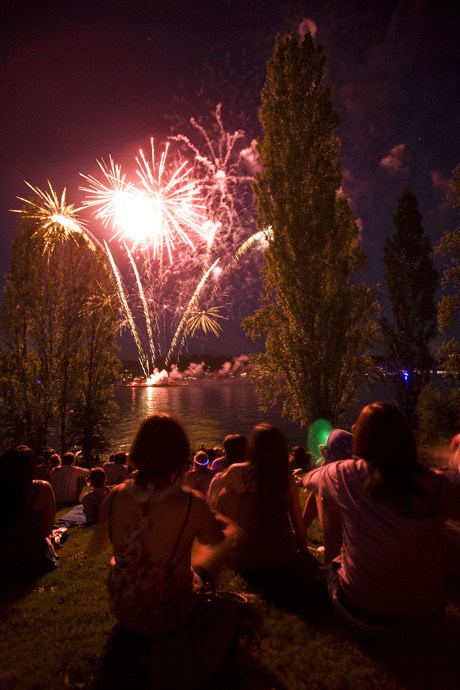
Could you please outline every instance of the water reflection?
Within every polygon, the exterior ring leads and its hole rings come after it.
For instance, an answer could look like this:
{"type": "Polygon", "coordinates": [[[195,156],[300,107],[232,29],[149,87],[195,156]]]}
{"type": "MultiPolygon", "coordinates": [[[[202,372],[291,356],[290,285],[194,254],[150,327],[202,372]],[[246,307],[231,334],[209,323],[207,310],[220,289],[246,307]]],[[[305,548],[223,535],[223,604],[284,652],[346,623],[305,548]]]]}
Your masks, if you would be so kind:
{"type": "Polygon", "coordinates": [[[221,445],[224,437],[229,433],[240,433],[247,434],[255,424],[264,421],[277,425],[283,430],[291,444],[306,444],[305,434],[298,425],[281,417],[280,409],[264,414],[258,411],[257,398],[253,384],[244,378],[223,381],[217,380],[192,381],[183,386],[157,387],[121,387],[116,389],[116,399],[120,409],[111,431],[110,438],[111,450],[118,448],[128,450],[134,434],[141,421],[147,416],[159,412],[164,412],[177,416],[186,428],[193,448],[197,448],[203,443],[207,446],[221,445]]]}
{"type": "MultiPolygon", "coordinates": [[[[210,379],[190,381],[185,385],[164,387],[120,387],[116,389],[116,399],[119,406],[119,412],[109,435],[111,453],[118,448],[129,450],[134,434],[142,420],[149,415],[159,412],[169,413],[179,418],[186,429],[192,444],[192,449],[197,450],[202,443],[207,447],[222,444],[223,438],[230,433],[242,433],[247,435],[254,425],[263,421],[276,425],[284,432],[290,444],[306,446],[306,432],[298,425],[282,417],[280,406],[269,413],[261,413],[258,409],[257,397],[254,386],[248,379],[238,378],[236,379],[210,379]]],[[[376,400],[391,401],[392,397],[387,385],[381,382],[369,391],[363,383],[359,388],[356,404],[348,410],[344,424],[344,428],[349,428],[356,419],[362,406],[376,400]]]]}

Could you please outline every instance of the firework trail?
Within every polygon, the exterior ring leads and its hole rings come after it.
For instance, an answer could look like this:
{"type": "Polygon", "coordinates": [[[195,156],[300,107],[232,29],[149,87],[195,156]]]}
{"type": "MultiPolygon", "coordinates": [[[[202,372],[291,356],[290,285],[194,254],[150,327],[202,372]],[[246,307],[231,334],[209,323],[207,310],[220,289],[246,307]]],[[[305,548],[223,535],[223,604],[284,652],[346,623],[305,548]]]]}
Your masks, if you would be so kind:
{"type": "Polygon", "coordinates": [[[175,350],[177,342],[181,338],[179,342],[179,352],[181,348],[183,340],[183,332],[186,327],[188,319],[197,302],[202,289],[205,284],[207,279],[219,262],[218,258],[207,270],[203,275],[189,302],[175,333],[165,360],[165,366],[168,366],[170,358],[175,350]]]}
{"type": "Polygon", "coordinates": [[[145,321],[146,325],[151,356],[153,363],[155,360],[155,349],[151,324],[151,321],[148,306],[143,287],[137,267],[131,252],[125,243],[123,243],[134,273],[143,309],[145,321]]]}
{"type": "Polygon", "coordinates": [[[105,248],[116,280],[119,295],[121,303],[123,306],[126,317],[138,351],[139,360],[146,378],[149,378],[149,361],[144,352],[137,330],[134,318],[124,291],[121,276],[108,246],[107,242],[104,241],[105,248]]]}

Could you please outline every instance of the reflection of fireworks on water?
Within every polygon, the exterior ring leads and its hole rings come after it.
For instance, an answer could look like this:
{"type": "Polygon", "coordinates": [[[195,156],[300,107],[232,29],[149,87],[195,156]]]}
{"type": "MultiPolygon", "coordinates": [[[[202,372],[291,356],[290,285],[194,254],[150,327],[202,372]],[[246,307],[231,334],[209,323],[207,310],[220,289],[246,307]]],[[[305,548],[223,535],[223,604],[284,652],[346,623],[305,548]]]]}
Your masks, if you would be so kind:
{"type": "Polygon", "coordinates": [[[136,160],[140,186],[126,180],[126,176],[122,174],[121,167],[110,158],[110,164],[98,163],[104,178],[102,182],[93,176],[82,175],[90,184],[86,187],[80,187],[87,195],[83,206],[96,207],[95,216],[103,221],[104,226],[111,225],[114,231],[114,237],[130,242],[130,249],[152,249],[154,258],[162,259],[165,248],[171,262],[176,237],[194,249],[194,244],[188,233],[192,231],[202,237],[206,237],[209,232],[209,219],[205,213],[206,209],[201,197],[201,188],[197,181],[192,178],[192,168],[187,166],[187,162],[183,161],[176,167],[167,166],[168,143],[161,155],[159,163],[156,165],[154,143],[151,139],[151,163],[141,149],[136,160]]]}
{"type": "Polygon", "coordinates": [[[77,216],[81,208],[76,208],[74,204],[67,204],[66,199],[66,188],[59,197],[48,180],[49,191],[44,191],[25,182],[35,195],[34,199],[17,198],[28,205],[21,210],[13,210],[13,212],[21,213],[24,217],[29,218],[36,222],[37,226],[36,234],[40,233],[45,245],[44,249],[47,253],[56,241],[73,239],[77,236],[83,238],[93,250],[95,244],[100,245],[77,216]]]}

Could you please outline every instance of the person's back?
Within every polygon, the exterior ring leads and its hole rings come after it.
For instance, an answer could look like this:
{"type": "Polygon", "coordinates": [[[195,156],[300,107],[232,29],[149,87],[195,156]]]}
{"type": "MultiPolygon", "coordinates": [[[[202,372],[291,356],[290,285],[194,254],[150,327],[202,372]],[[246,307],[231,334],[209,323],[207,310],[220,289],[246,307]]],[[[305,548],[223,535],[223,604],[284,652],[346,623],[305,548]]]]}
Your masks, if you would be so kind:
{"type": "Polygon", "coordinates": [[[231,465],[221,478],[223,488],[217,501],[217,510],[236,522],[244,531],[237,541],[232,553],[232,566],[240,572],[251,572],[290,564],[297,560],[300,545],[307,553],[307,545],[301,522],[300,507],[297,488],[289,471],[288,462],[288,452],[285,438],[279,430],[269,425],[263,424],[254,427],[249,441],[248,452],[251,461],[231,465]]]}
{"type": "Polygon", "coordinates": [[[209,459],[205,451],[200,451],[194,455],[193,468],[184,475],[183,485],[200,492],[204,496],[206,496],[209,486],[215,474],[210,468],[209,459]]]}
{"type": "Polygon", "coordinates": [[[50,471],[49,480],[54,492],[57,503],[74,503],[78,501],[81,491],[90,472],[88,469],[73,465],[74,459],[74,454],[69,452],[64,454],[62,458],[62,465],[55,467],[50,471]]]}
{"type": "Polygon", "coordinates": [[[210,484],[206,496],[208,504],[212,509],[215,509],[219,494],[223,487],[223,476],[226,471],[231,465],[245,461],[248,441],[245,436],[238,434],[230,434],[225,437],[224,442],[224,455],[216,459],[211,466],[215,475],[210,484]]]}
{"type": "Polygon", "coordinates": [[[118,451],[103,465],[103,469],[106,475],[107,481],[107,485],[111,486],[119,484],[127,479],[129,472],[127,465],[127,456],[125,452],[121,451],[118,451]]]}
{"type": "Polygon", "coordinates": [[[366,629],[371,625],[380,630],[389,630],[402,619],[417,628],[424,622],[428,625],[442,615],[444,606],[444,574],[441,541],[442,524],[454,506],[455,488],[444,474],[425,469],[418,460],[414,435],[407,419],[399,409],[387,403],[373,403],[363,409],[354,428],[353,449],[354,458],[326,465],[308,474],[303,484],[320,497],[323,508],[322,521],[326,548],[329,541],[335,545],[334,558],[327,571],[331,599],[337,611],[349,624],[366,629]],[[337,529],[342,542],[337,540],[337,529]]]}
{"type": "Polygon", "coordinates": [[[87,524],[93,523],[97,520],[99,509],[110,489],[106,484],[106,476],[104,470],[101,468],[93,468],[90,472],[89,480],[88,480],[93,489],[87,493],[82,498],[82,505],[87,524]]]}
{"type": "Polygon", "coordinates": [[[228,434],[224,440],[224,454],[218,457],[212,462],[211,467],[215,474],[225,471],[232,464],[244,461],[247,445],[247,439],[245,436],[238,434],[228,434]]]}
{"type": "Polygon", "coordinates": [[[368,611],[388,615],[422,615],[438,610],[443,606],[444,590],[443,561],[441,543],[441,530],[446,508],[450,500],[450,489],[446,478],[427,469],[416,483],[431,502],[430,514],[425,514],[422,504],[420,513],[409,514],[389,503],[376,501],[365,488],[369,475],[368,469],[363,460],[347,460],[331,465],[330,478],[323,478],[324,482],[333,482],[336,486],[341,511],[343,543],[340,555],[342,592],[359,606],[368,611]]]}
{"type": "Polygon", "coordinates": [[[289,501],[287,496],[280,494],[264,495],[260,490],[254,476],[254,469],[249,463],[233,464],[223,476],[222,484],[228,488],[217,499],[216,509],[238,524],[245,533],[238,538],[238,545],[233,549],[231,566],[238,572],[248,572],[265,568],[270,568],[292,561],[296,556],[298,549],[289,519],[289,501]]]}

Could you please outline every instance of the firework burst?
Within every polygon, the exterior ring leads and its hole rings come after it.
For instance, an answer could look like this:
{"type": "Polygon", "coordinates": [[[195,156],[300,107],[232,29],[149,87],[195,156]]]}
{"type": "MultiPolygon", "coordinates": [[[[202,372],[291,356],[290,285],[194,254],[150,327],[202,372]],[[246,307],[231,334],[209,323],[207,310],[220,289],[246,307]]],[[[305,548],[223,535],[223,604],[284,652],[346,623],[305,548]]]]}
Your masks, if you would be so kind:
{"type": "Polygon", "coordinates": [[[198,310],[193,308],[190,312],[185,329],[185,335],[193,337],[200,331],[204,333],[211,333],[218,337],[222,331],[222,327],[218,320],[228,320],[221,312],[222,308],[221,306],[211,306],[206,309],[198,310]]]}
{"type": "Polygon", "coordinates": [[[89,185],[79,188],[87,194],[84,206],[96,208],[95,216],[101,220],[105,226],[111,225],[114,232],[113,237],[130,244],[130,252],[140,249],[144,251],[152,250],[154,258],[162,259],[165,250],[172,264],[175,242],[178,240],[194,248],[190,233],[195,233],[201,238],[207,239],[212,226],[206,213],[206,207],[201,196],[201,186],[192,176],[192,169],[185,160],[175,167],[167,165],[169,143],[165,147],[157,163],[153,139],[151,139],[151,153],[150,161],[141,149],[136,157],[138,184],[128,182],[119,165],[110,158],[109,166],[102,162],[98,163],[103,175],[102,182],[93,176],[82,175],[89,185]]]}
{"type": "Polygon", "coordinates": [[[49,191],[44,191],[24,181],[34,194],[34,199],[29,199],[17,197],[27,205],[21,210],[12,210],[35,221],[37,226],[34,236],[40,235],[44,242],[44,251],[49,252],[57,241],[82,238],[87,242],[91,249],[100,244],[87,229],[84,222],[78,219],[78,213],[82,208],[66,202],[66,189],[64,188],[60,198],[48,180],[49,191]]]}

